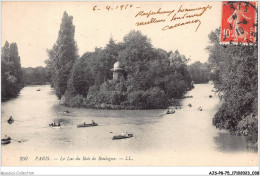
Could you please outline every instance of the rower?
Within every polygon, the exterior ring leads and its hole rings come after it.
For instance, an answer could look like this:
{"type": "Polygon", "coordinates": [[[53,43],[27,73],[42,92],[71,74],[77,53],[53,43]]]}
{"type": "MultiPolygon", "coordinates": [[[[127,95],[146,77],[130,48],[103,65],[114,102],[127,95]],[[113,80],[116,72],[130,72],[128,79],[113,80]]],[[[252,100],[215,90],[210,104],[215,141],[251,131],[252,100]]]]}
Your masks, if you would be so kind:
{"type": "Polygon", "coordinates": [[[10,124],[12,124],[14,121],[13,117],[11,115],[10,118],[6,121],[10,124]]]}
{"type": "Polygon", "coordinates": [[[3,141],[7,141],[12,139],[6,135],[4,136],[6,137],[1,140],[3,141]]]}
{"type": "Polygon", "coordinates": [[[125,137],[128,137],[128,132],[125,131],[125,137]]]}

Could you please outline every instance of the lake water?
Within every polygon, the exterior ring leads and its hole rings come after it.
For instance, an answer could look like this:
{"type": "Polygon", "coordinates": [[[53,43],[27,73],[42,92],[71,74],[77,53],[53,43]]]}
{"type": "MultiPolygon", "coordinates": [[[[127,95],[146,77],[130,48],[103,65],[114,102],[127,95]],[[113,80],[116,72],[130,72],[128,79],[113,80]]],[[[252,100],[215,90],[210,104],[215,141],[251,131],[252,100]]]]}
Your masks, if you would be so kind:
{"type": "Polygon", "coordinates": [[[197,84],[194,89],[186,93],[194,97],[181,100],[182,109],[175,110],[175,114],[165,115],[166,109],[152,110],[100,110],[73,108],[68,108],[60,105],[52,89],[48,85],[40,86],[28,86],[22,89],[19,96],[6,102],[2,103],[2,138],[6,135],[21,142],[12,141],[9,145],[2,145],[2,165],[25,165],[46,166],[51,165],[78,166],[99,165],[142,166],[201,166],[208,165],[215,166],[230,165],[234,166],[243,165],[247,166],[252,165],[257,165],[258,157],[258,153],[248,149],[248,145],[246,139],[241,136],[233,136],[224,130],[219,130],[212,126],[212,120],[220,105],[219,97],[211,91],[214,85],[208,84],[197,84]],[[117,161],[68,161],[67,157],[76,157],[83,158],[83,156],[88,157],[115,157],[117,161]],[[112,140],[113,136],[122,133],[123,130],[134,134],[133,138],[118,140],[112,140]],[[100,126],[85,128],[77,128],[77,124],[85,122],[90,123],[93,119],[100,126]],[[47,126],[54,121],[61,121],[61,128],[56,130],[47,126]],[[47,161],[39,161],[35,158],[40,156],[46,156],[51,159],[47,161]],[[15,121],[11,125],[5,122],[12,115],[15,121]],[[24,156],[28,156],[28,161],[22,161],[19,159],[24,156]],[[125,160],[125,156],[130,156],[133,160],[125,160]],[[202,107],[203,111],[198,111],[197,107],[202,107]],[[65,161],[60,161],[61,157],[66,157],[65,161]],[[67,109],[71,113],[64,113],[67,109]],[[42,91],[36,91],[39,87],[42,91]],[[214,96],[209,99],[209,95],[214,96]],[[187,106],[190,103],[192,107],[187,106]]]}

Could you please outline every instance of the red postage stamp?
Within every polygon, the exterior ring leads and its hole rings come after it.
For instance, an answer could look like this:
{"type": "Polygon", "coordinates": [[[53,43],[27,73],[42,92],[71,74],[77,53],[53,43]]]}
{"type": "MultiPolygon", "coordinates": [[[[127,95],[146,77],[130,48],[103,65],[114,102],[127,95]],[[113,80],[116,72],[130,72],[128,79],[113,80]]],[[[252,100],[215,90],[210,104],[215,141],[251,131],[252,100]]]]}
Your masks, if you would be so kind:
{"type": "Polygon", "coordinates": [[[237,44],[251,44],[255,43],[256,39],[255,29],[256,25],[256,2],[252,1],[224,1],[222,4],[222,16],[221,37],[220,42],[224,44],[230,43],[237,44]]]}

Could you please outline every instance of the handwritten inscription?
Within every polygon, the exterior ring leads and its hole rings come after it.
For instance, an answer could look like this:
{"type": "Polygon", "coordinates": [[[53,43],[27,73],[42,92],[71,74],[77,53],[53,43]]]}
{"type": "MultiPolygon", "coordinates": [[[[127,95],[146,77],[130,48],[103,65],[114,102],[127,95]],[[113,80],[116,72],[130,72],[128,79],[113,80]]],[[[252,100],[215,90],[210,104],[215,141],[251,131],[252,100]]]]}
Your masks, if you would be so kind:
{"type": "Polygon", "coordinates": [[[153,15],[160,15],[167,14],[167,16],[171,15],[174,11],[175,13],[175,10],[167,11],[162,11],[160,7],[158,10],[159,11],[154,12],[150,10],[149,12],[139,11],[135,17],[141,16],[145,16],[147,18],[153,15]]]}
{"type": "Polygon", "coordinates": [[[172,29],[180,26],[188,25],[186,24],[198,23],[198,25],[195,31],[195,33],[198,29],[201,23],[201,21],[199,20],[192,20],[190,21],[189,21],[181,23],[176,23],[176,24],[171,26],[167,25],[162,28],[163,32],[164,31],[168,29],[172,29]]]}
{"type": "Polygon", "coordinates": [[[135,16],[136,18],[140,18],[144,17],[147,18],[151,17],[151,19],[136,22],[136,26],[148,25],[154,23],[164,23],[168,22],[169,24],[162,27],[162,31],[173,29],[177,27],[184,26],[190,24],[196,24],[195,32],[197,31],[201,24],[199,17],[201,17],[207,10],[212,8],[213,7],[209,5],[201,7],[191,8],[185,8],[182,4],[179,8],[175,9],[167,10],[162,10],[160,7],[157,11],[153,11],[151,10],[146,12],[142,10],[138,12],[135,16]]]}
{"type": "Polygon", "coordinates": [[[103,6],[99,6],[95,5],[92,10],[95,11],[104,10],[108,11],[119,10],[125,10],[133,8],[141,8],[137,6],[135,6],[132,4],[118,4],[120,5],[110,6],[111,5],[103,6]]]}
{"type": "Polygon", "coordinates": [[[202,22],[201,23],[200,17],[204,15],[206,11],[212,8],[212,6],[211,5],[195,7],[189,8],[182,5],[179,6],[168,10],[160,8],[156,10],[147,10],[149,11],[142,10],[142,8],[133,4],[116,4],[112,6],[99,6],[95,5],[92,10],[95,11],[104,10],[109,11],[113,11],[118,10],[122,11],[135,8],[136,9],[140,9],[135,15],[136,20],[138,21],[134,24],[139,27],[155,24],[164,24],[164,26],[162,26],[161,30],[164,31],[187,25],[195,24],[195,33],[198,30],[202,22]]]}

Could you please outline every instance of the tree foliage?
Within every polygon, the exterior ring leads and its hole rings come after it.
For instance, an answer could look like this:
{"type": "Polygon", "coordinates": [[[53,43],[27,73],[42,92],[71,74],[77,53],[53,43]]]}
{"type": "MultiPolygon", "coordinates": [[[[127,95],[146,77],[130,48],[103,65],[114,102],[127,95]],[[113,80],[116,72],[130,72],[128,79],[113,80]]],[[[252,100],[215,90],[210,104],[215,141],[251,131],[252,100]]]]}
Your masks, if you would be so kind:
{"type": "Polygon", "coordinates": [[[22,68],[23,78],[23,84],[26,85],[41,85],[46,84],[50,82],[50,76],[51,76],[46,68],[40,66],[35,68],[30,67],[26,68],[22,68]]]}
{"type": "Polygon", "coordinates": [[[22,72],[21,68],[20,57],[18,52],[18,48],[16,43],[12,43],[10,44],[6,41],[5,45],[2,47],[1,60],[1,86],[1,93],[2,97],[1,100],[3,101],[9,98],[17,96],[23,86],[22,79],[22,72]]]}
{"type": "Polygon", "coordinates": [[[50,58],[46,61],[47,67],[50,71],[51,75],[51,83],[55,90],[57,97],[60,99],[63,94],[64,96],[66,89],[67,91],[67,85],[74,63],[77,59],[78,58],[77,49],[76,43],[74,39],[75,27],[73,24],[73,17],[68,15],[66,11],[65,11],[63,15],[62,21],[60,27],[59,33],[58,34],[58,38],[52,49],[47,51],[50,58]]]}
{"type": "Polygon", "coordinates": [[[181,55],[178,51],[168,53],[161,49],[157,49],[152,46],[149,38],[138,31],[132,31],[127,35],[125,36],[123,42],[117,44],[111,39],[104,49],[98,48],[93,52],[85,53],[74,66],[70,79],[67,92],[66,93],[66,105],[72,106],[76,103],[70,101],[80,94],[86,106],[96,106],[104,108],[129,107],[139,109],[162,108],[167,107],[170,99],[181,97],[187,90],[191,89],[191,78],[187,68],[187,61],[186,57],[181,55]],[[113,73],[111,70],[115,62],[119,61],[121,63],[120,67],[124,70],[123,75],[120,79],[116,80],[111,79],[113,73]]]}
{"type": "Polygon", "coordinates": [[[220,93],[221,97],[224,101],[221,107],[213,119],[213,123],[216,127],[230,130],[234,134],[241,134],[249,136],[255,141],[257,141],[258,123],[257,105],[258,89],[258,67],[258,44],[252,45],[220,45],[219,38],[220,30],[218,29],[209,35],[211,45],[207,48],[210,54],[209,62],[212,72],[211,77],[214,83],[216,90],[220,93]]]}
{"type": "Polygon", "coordinates": [[[207,83],[209,81],[210,77],[210,68],[208,64],[209,63],[202,63],[199,61],[197,61],[192,64],[188,66],[188,69],[191,75],[193,82],[197,84],[203,83],[207,83]]]}

